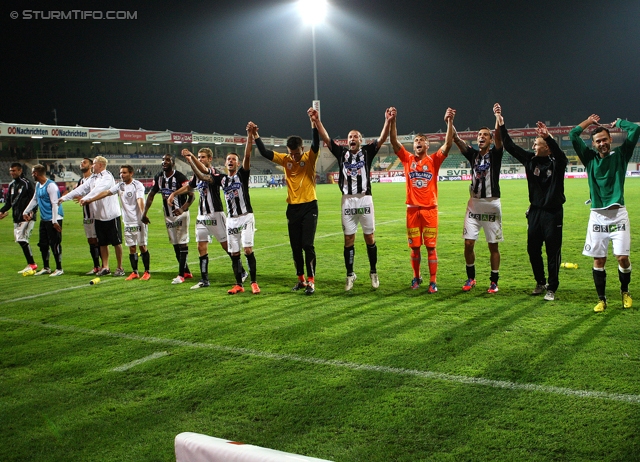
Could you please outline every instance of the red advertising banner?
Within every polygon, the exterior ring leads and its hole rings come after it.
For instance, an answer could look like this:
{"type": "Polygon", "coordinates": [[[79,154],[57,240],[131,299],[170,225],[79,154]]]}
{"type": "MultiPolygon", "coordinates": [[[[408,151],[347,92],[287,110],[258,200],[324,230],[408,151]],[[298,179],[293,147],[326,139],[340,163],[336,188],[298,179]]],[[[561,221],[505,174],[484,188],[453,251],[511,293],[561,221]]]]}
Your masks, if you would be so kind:
{"type": "Polygon", "coordinates": [[[192,134],[188,133],[172,133],[171,136],[171,141],[175,142],[184,143],[191,143],[192,141],[192,134]]]}
{"type": "Polygon", "coordinates": [[[146,136],[149,132],[120,130],[119,132],[120,134],[120,140],[131,141],[146,141],[146,136]]]}

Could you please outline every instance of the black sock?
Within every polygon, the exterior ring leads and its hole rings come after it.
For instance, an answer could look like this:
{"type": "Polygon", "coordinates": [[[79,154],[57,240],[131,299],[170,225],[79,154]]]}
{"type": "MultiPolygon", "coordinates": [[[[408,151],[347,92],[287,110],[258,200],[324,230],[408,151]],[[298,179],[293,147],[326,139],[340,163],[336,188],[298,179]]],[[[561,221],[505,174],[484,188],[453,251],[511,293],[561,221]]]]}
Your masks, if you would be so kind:
{"type": "Polygon", "coordinates": [[[90,252],[94,266],[94,268],[98,268],[101,266],[100,263],[100,249],[98,244],[89,244],[90,250],[90,252]]]}
{"type": "Polygon", "coordinates": [[[594,267],[593,272],[593,277],[597,293],[600,300],[606,300],[605,292],[606,286],[606,272],[604,269],[600,270],[596,270],[594,267]]]}
{"type": "Polygon", "coordinates": [[[490,277],[490,281],[496,283],[497,285],[499,277],[499,272],[497,271],[493,271],[492,269],[490,277]]]}
{"type": "Polygon", "coordinates": [[[367,252],[370,264],[370,273],[377,273],[377,246],[375,242],[371,245],[367,245],[367,252]]]}
{"type": "Polygon", "coordinates": [[[466,266],[466,270],[467,278],[470,279],[474,280],[476,275],[475,268],[475,264],[473,265],[468,265],[466,266]]]}
{"type": "Polygon", "coordinates": [[[353,266],[355,253],[355,249],[353,245],[349,247],[344,247],[344,258],[347,276],[350,276],[353,272],[353,266]]]}
{"type": "Polygon", "coordinates": [[[623,272],[618,269],[618,273],[622,292],[628,292],[629,290],[629,286],[631,279],[631,273],[630,269],[628,272],[623,272]]]}
{"type": "Polygon", "coordinates": [[[138,273],[138,254],[136,253],[131,254],[130,252],[129,257],[131,266],[134,273],[138,273]]]}
{"type": "Polygon", "coordinates": [[[185,273],[188,273],[187,258],[188,260],[188,248],[189,247],[180,249],[179,258],[179,275],[184,277],[185,273]]]}
{"type": "Polygon", "coordinates": [[[203,281],[208,281],[208,265],[209,261],[208,254],[199,257],[200,269],[201,273],[201,277],[203,281]]]}
{"type": "Polygon", "coordinates": [[[242,271],[241,269],[242,267],[240,255],[231,255],[232,265],[232,269],[236,280],[236,284],[242,286],[242,271]]]}
{"type": "MultiPolygon", "coordinates": [[[[245,270],[242,264],[242,260],[240,258],[240,271],[242,275],[245,271],[245,270]]],[[[231,253],[229,252],[227,252],[232,261],[233,263],[233,257],[231,253]]]]}
{"type": "MultiPolygon", "coordinates": [[[[252,252],[251,254],[245,255],[249,270],[251,281],[251,283],[256,282],[257,272],[256,265],[256,261],[254,253],[252,252]]],[[[241,273],[242,275],[242,270],[241,273]]]]}
{"type": "Polygon", "coordinates": [[[148,272],[150,267],[150,255],[148,250],[143,253],[140,254],[142,258],[143,264],[145,268],[145,271],[148,272]]]}

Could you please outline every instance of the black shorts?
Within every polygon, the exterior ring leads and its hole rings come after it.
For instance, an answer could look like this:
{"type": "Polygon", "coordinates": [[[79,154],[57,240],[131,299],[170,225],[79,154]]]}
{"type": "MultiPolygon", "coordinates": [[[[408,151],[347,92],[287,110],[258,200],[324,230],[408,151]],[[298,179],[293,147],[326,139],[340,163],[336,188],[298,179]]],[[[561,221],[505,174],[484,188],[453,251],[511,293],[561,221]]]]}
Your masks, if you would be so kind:
{"type": "Polygon", "coordinates": [[[114,246],[122,244],[122,230],[120,217],[118,217],[108,221],[95,220],[95,228],[99,246],[105,246],[112,245],[114,246]]]}
{"type": "MultiPolygon", "coordinates": [[[[47,247],[55,248],[54,247],[61,244],[62,236],[61,232],[58,232],[53,226],[53,222],[49,221],[41,220],[39,227],[39,242],[38,246],[42,248],[43,246],[46,250],[47,247]]],[[[62,227],[63,221],[58,219],[57,223],[62,227]]]]}

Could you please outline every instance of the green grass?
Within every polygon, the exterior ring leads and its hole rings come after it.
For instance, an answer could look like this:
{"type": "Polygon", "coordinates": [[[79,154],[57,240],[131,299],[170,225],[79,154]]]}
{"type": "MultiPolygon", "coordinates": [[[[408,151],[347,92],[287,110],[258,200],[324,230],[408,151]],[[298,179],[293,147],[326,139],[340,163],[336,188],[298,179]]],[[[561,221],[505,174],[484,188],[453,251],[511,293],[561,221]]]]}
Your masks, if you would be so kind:
{"type": "MultiPolygon", "coordinates": [[[[146,283],[106,277],[93,287],[82,274],[92,267],[77,205],[66,203],[63,242],[64,277],[22,277],[15,272],[25,266],[22,252],[12,240],[12,224],[6,219],[0,222],[0,247],[3,258],[0,289],[0,461],[100,460],[167,461],[174,459],[173,442],[176,433],[190,431],[335,461],[504,460],[640,461],[640,352],[638,311],[620,309],[616,266],[612,257],[607,265],[610,308],[600,315],[591,311],[597,299],[591,275],[591,259],[581,255],[588,216],[588,188],[585,180],[567,180],[563,260],[580,264],[577,270],[562,270],[555,303],[527,295],[535,285],[526,253],[526,181],[502,181],[504,236],[499,294],[488,295],[489,256],[483,235],[476,246],[478,287],[468,294],[459,290],[466,278],[461,234],[468,182],[440,183],[439,294],[409,290],[411,274],[405,229],[404,184],[374,184],[381,287],[371,291],[365,247],[359,231],[356,248],[356,284],[352,293],[345,293],[339,188],[325,184],[318,187],[320,217],[316,241],[318,257],[316,294],[310,297],[289,291],[296,281],[285,227],[285,190],[251,190],[257,225],[255,251],[262,294],[225,295],[233,282],[229,259],[216,243],[209,247],[212,287],[191,292],[191,281],[179,286],[169,284],[178,271],[173,251],[167,239],[159,204],[152,206],[150,236],[152,279],[146,283]],[[113,369],[164,351],[167,355],[118,372],[113,369]]],[[[634,241],[638,243],[640,180],[627,179],[626,194],[634,241]]],[[[195,242],[190,243],[190,264],[197,277],[197,252],[195,242]]],[[[635,278],[630,293],[640,296],[635,278]]]]}

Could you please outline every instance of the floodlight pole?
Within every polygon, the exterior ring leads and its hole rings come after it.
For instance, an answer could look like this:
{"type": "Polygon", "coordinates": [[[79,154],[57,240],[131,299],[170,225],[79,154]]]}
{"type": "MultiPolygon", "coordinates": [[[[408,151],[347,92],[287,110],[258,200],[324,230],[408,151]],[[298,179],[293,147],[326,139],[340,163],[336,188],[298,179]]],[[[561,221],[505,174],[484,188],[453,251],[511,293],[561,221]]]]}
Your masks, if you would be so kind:
{"type": "Polygon", "coordinates": [[[316,45],[315,38],[315,26],[316,25],[312,24],[312,39],[313,61],[313,66],[314,88],[314,99],[312,103],[312,107],[318,112],[318,117],[320,117],[320,101],[318,97],[317,71],[316,45]]]}
{"type": "Polygon", "coordinates": [[[316,51],[315,30],[315,26],[316,25],[312,24],[312,38],[313,60],[313,65],[314,87],[314,100],[318,100],[318,95],[317,72],[317,66],[316,51]]]}

